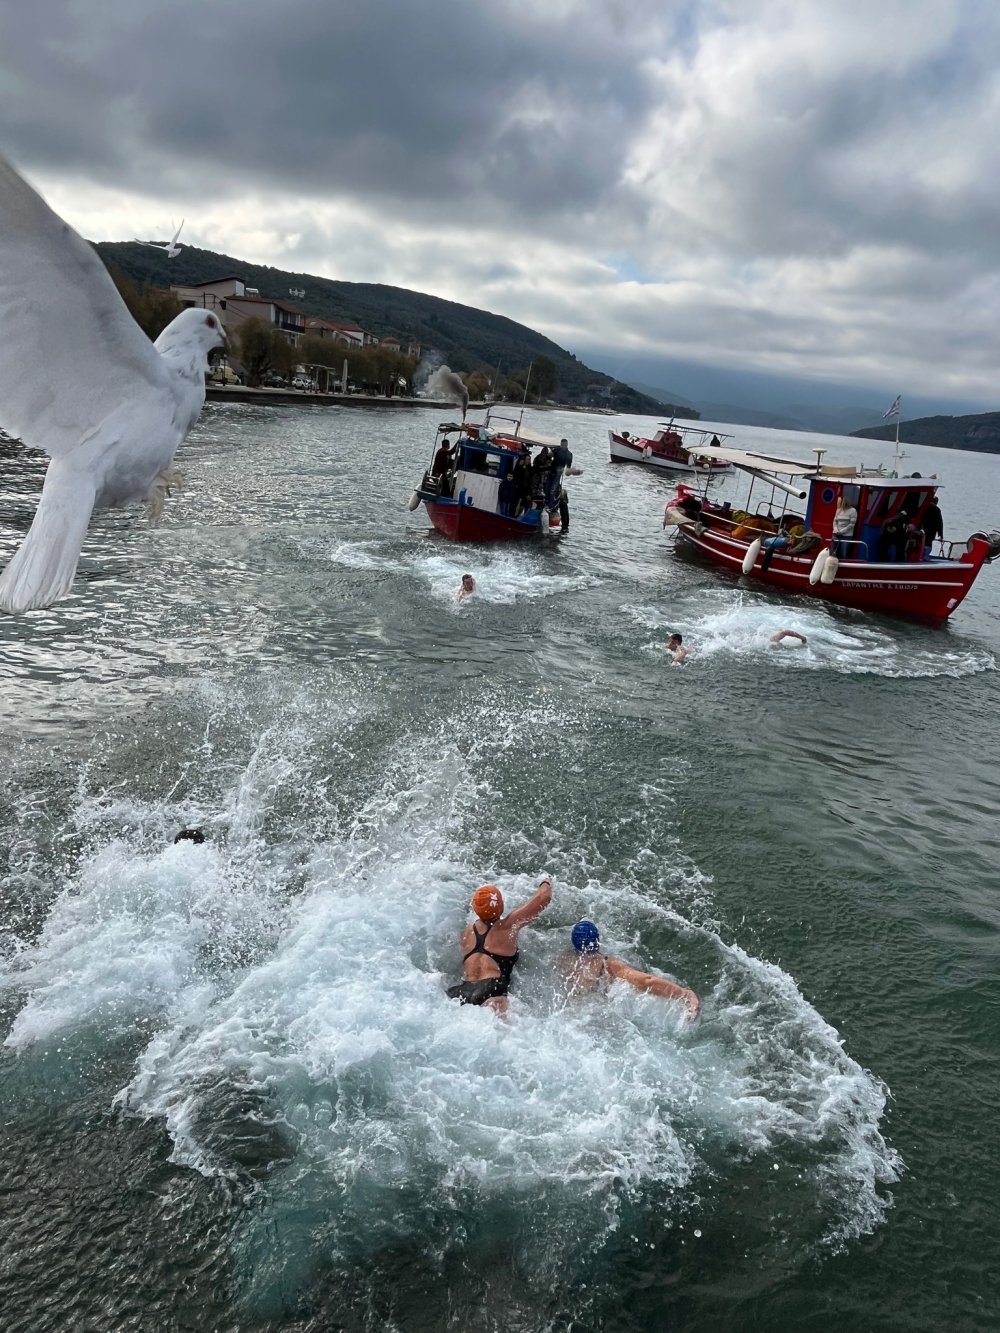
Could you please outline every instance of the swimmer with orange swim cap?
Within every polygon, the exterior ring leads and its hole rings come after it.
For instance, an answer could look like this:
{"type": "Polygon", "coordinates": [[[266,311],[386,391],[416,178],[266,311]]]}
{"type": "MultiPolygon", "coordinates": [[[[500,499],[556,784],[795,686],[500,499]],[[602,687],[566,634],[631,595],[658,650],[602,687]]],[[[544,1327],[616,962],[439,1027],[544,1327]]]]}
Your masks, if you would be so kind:
{"type": "Polygon", "coordinates": [[[450,998],[459,998],[462,1004],[485,1005],[505,1014],[507,1009],[507,998],[512,972],[518,958],[518,933],[533,920],[551,903],[552,891],[551,877],[544,874],[535,895],[505,916],[503,895],[496,885],[483,885],[472,895],[471,906],[479,921],[466,925],[461,937],[463,956],[463,981],[447,989],[450,998]]]}

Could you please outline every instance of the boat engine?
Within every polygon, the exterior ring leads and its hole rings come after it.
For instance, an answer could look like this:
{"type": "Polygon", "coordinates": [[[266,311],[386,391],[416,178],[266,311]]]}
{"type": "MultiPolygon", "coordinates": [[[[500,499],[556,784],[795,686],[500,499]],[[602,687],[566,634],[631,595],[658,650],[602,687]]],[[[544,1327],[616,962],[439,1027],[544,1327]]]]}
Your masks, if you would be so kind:
{"type": "Polygon", "coordinates": [[[1000,556],[1000,531],[996,530],[992,530],[988,532],[976,532],[970,537],[969,542],[977,538],[985,541],[989,549],[988,553],[986,557],[986,562],[989,563],[1000,556]]]}

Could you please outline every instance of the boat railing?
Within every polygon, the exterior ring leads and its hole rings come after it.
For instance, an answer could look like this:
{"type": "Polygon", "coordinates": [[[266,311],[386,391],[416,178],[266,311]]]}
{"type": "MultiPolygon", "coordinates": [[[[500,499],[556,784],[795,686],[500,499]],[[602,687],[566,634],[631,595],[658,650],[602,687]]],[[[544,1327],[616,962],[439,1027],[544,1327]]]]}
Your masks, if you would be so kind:
{"type": "Polygon", "coordinates": [[[845,538],[834,536],[831,540],[831,551],[839,557],[864,561],[870,561],[869,547],[868,543],[862,540],[845,538]],[[853,553],[849,548],[857,548],[853,553]]]}

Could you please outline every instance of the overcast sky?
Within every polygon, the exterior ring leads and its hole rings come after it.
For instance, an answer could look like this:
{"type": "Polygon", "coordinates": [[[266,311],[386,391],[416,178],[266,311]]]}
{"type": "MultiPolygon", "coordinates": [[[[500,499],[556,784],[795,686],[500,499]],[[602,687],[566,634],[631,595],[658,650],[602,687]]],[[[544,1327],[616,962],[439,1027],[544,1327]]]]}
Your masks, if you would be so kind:
{"type": "Polygon", "coordinates": [[[509,316],[540,330],[594,364],[602,349],[867,386],[878,398],[917,392],[996,407],[996,320],[1000,283],[1000,8],[996,0],[489,0],[118,0],[37,0],[0,9],[0,147],[77,229],[92,239],[164,238],[185,217],[182,240],[257,262],[339,278],[407,286],[509,316]]]}

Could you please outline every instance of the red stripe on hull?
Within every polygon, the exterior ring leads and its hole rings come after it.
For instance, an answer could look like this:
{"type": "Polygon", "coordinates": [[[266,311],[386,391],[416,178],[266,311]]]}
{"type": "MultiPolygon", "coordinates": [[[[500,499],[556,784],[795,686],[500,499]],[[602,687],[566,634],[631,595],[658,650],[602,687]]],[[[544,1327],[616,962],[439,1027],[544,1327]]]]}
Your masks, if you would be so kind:
{"type": "MultiPolygon", "coordinates": [[[[965,598],[982,566],[986,544],[983,552],[968,562],[872,564],[842,560],[832,584],[808,583],[814,557],[793,558],[776,554],[767,571],[761,569],[762,552],[749,576],[771,586],[862,610],[942,620],[948,617],[965,598]]],[[[742,564],[750,543],[720,537],[710,530],[698,535],[688,528],[678,528],[677,536],[716,563],[738,574],[742,574],[742,564]]]]}

